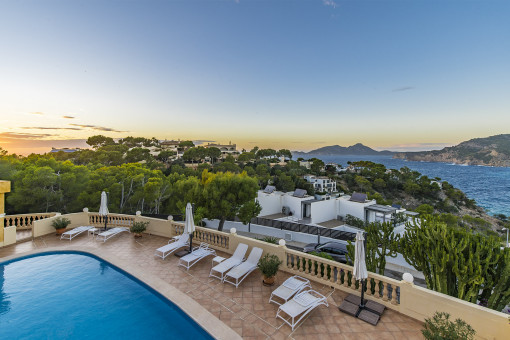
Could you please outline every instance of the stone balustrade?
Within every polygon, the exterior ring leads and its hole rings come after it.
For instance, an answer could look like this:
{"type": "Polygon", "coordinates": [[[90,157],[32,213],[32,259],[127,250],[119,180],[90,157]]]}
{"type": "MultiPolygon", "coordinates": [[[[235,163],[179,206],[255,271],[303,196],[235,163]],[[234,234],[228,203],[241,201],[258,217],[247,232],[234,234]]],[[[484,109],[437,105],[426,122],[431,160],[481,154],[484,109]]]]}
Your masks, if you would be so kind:
{"type": "Polygon", "coordinates": [[[4,228],[15,226],[17,230],[28,230],[32,229],[34,222],[40,220],[55,216],[58,214],[53,212],[51,213],[46,213],[28,214],[6,215],[4,218],[4,228]]]}
{"type": "MultiPolygon", "coordinates": [[[[229,234],[215,230],[200,227],[196,227],[196,229],[193,235],[193,242],[198,243],[204,242],[209,244],[213,248],[220,250],[227,251],[229,250],[229,234]]],[[[174,235],[179,235],[183,233],[184,229],[184,223],[172,222],[172,224],[174,227],[174,235]]]]}
{"type": "MultiPolygon", "coordinates": [[[[353,267],[341,263],[316,256],[289,249],[286,249],[283,261],[283,270],[292,274],[306,277],[314,281],[352,293],[361,294],[361,284],[353,278],[353,267]]],[[[388,304],[395,305],[399,305],[399,288],[400,282],[384,276],[369,272],[365,293],[368,298],[371,298],[391,308],[388,304]]]]}
{"type": "Polygon", "coordinates": [[[105,218],[107,219],[106,224],[107,222],[107,227],[131,227],[135,221],[135,217],[130,215],[116,214],[109,214],[105,217],[100,215],[97,213],[88,213],[89,219],[89,224],[94,226],[101,227],[105,227],[105,218]]]}

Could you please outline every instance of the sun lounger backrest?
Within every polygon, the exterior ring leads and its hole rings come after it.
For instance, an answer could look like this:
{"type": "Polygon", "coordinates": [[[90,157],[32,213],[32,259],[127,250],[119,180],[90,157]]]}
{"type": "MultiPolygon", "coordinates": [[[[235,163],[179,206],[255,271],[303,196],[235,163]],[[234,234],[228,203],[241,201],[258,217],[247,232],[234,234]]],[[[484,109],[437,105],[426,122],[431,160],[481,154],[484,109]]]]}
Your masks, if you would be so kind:
{"type": "Polygon", "coordinates": [[[187,233],[183,234],[182,235],[178,240],[177,242],[184,244],[188,242],[189,240],[189,234],[187,233]]]}
{"type": "Polygon", "coordinates": [[[251,251],[246,263],[249,263],[253,265],[257,265],[262,255],[263,251],[263,249],[256,247],[254,247],[251,251]]]}
{"type": "Polygon", "coordinates": [[[239,243],[233,255],[232,254],[232,258],[242,260],[244,257],[248,249],[248,245],[243,243],[239,243]]]}

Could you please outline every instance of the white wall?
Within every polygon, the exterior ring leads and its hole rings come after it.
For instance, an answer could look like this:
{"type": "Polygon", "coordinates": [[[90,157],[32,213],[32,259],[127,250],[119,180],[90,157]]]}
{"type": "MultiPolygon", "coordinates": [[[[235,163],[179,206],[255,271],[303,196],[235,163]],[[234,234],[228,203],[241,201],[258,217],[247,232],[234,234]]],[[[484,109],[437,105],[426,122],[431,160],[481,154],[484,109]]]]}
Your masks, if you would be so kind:
{"type": "Polygon", "coordinates": [[[354,216],[363,220],[365,220],[365,214],[364,216],[365,207],[368,206],[375,204],[375,201],[370,201],[366,203],[362,203],[351,201],[348,200],[347,197],[342,197],[340,198],[339,209],[339,215],[344,217],[348,214],[354,216]]]}
{"type": "Polygon", "coordinates": [[[311,223],[318,223],[334,219],[336,219],[337,215],[337,200],[333,199],[328,200],[324,200],[317,202],[311,203],[311,223]]]}
{"type": "Polygon", "coordinates": [[[265,216],[280,213],[282,212],[282,192],[274,192],[270,194],[263,193],[263,191],[258,191],[257,199],[262,208],[261,212],[258,216],[265,216]]]}
{"type": "Polygon", "coordinates": [[[283,196],[283,206],[285,206],[289,207],[291,212],[292,212],[292,216],[295,216],[302,219],[302,215],[301,202],[304,200],[312,199],[310,198],[312,197],[300,198],[292,196],[292,194],[287,194],[283,196]]]}

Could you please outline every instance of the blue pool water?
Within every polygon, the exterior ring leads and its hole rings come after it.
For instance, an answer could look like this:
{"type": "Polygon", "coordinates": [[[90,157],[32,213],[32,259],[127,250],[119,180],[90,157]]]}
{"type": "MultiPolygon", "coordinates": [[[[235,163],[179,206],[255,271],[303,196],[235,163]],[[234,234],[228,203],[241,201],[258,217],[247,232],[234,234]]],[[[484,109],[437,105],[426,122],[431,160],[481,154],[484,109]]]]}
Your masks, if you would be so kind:
{"type": "Polygon", "coordinates": [[[87,254],[66,252],[46,254],[0,263],[0,338],[6,339],[213,339],[203,329],[172,303],[141,282],[106,262],[87,254]]]}
{"type": "Polygon", "coordinates": [[[347,167],[347,161],[352,161],[367,160],[382,164],[391,169],[399,169],[403,167],[407,167],[431,178],[438,177],[446,181],[465,192],[468,197],[475,200],[478,205],[486,209],[489,214],[501,214],[510,215],[510,168],[478,166],[457,165],[453,164],[434,162],[424,162],[408,161],[400,159],[394,159],[390,156],[337,156],[307,155],[307,158],[316,157],[326,162],[335,162],[347,167]]]}

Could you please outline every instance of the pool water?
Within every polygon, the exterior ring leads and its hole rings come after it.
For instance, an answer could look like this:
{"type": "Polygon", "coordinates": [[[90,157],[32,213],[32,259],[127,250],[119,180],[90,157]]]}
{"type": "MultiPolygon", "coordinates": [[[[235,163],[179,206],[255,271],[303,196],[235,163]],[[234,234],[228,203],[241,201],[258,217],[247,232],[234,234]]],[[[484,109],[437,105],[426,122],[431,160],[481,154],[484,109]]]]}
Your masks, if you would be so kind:
{"type": "Polygon", "coordinates": [[[0,338],[5,339],[211,339],[213,338],[175,305],[135,278],[104,261],[90,255],[66,252],[45,254],[0,263],[0,338]]]}

